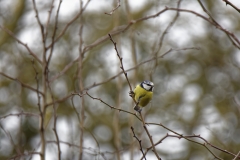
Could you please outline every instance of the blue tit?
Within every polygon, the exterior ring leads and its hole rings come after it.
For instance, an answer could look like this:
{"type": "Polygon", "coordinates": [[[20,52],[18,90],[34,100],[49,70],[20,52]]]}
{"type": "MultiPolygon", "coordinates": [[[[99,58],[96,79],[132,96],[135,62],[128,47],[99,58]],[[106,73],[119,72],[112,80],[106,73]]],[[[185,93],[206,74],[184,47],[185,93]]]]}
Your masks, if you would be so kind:
{"type": "Polygon", "coordinates": [[[133,92],[131,92],[130,90],[129,95],[135,99],[137,103],[135,107],[134,108],[136,111],[141,112],[142,108],[143,107],[144,107],[152,100],[154,85],[154,83],[150,81],[146,80],[137,85],[133,92]]]}

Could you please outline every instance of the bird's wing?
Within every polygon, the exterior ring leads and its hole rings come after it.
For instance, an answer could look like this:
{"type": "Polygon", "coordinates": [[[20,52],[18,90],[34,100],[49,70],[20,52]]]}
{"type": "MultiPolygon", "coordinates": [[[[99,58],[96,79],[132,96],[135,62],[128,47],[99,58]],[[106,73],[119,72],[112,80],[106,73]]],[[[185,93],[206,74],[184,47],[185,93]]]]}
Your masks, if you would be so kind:
{"type": "Polygon", "coordinates": [[[146,94],[139,96],[138,100],[139,98],[139,100],[145,96],[146,94]]]}

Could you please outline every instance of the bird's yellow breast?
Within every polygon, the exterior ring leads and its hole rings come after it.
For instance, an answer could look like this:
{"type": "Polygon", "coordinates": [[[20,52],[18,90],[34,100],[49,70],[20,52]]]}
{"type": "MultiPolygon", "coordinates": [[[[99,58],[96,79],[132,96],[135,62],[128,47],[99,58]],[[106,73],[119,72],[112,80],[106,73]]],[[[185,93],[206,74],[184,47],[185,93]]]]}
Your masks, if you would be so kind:
{"type": "Polygon", "coordinates": [[[137,102],[139,101],[139,106],[142,107],[146,106],[151,100],[153,95],[153,93],[154,92],[148,91],[144,89],[139,85],[138,84],[134,90],[134,93],[135,97],[134,97],[137,102]]]}

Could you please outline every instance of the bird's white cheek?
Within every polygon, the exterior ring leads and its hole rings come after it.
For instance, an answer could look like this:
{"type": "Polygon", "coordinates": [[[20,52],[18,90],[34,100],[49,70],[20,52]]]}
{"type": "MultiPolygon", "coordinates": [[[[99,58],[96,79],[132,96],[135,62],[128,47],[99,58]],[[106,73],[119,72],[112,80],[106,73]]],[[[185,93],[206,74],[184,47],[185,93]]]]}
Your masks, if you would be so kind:
{"type": "Polygon", "coordinates": [[[151,88],[152,87],[145,84],[143,84],[143,87],[147,90],[149,91],[151,88]]]}

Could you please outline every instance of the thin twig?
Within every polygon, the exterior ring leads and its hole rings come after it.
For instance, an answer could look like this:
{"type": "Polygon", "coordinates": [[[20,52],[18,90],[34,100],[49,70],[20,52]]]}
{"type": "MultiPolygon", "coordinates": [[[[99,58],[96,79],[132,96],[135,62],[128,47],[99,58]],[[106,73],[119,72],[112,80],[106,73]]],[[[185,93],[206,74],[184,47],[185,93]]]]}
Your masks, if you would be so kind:
{"type": "Polygon", "coordinates": [[[47,96],[47,92],[48,70],[48,65],[46,61],[46,51],[47,53],[46,45],[46,41],[44,31],[44,27],[39,17],[38,11],[35,0],[32,0],[33,6],[36,16],[37,21],[40,28],[42,40],[42,46],[43,50],[42,59],[42,85],[43,91],[42,91],[44,96],[42,98],[42,105],[40,109],[39,107],[40,117],[39,121],[40,123],[39,127],[40,131],[41,142],[41,146],[40,153],[41,151],[40,158],[41,160],[45,160],[46,152],[46,147],[45,130],[44,126],[45,120],[46,108],[47,96]]]}
{"type": "MultiPolygon", "coordinates": [[[[153,61],[153,60],[162,58],[168,54],[169,53],[173,51],[178,51],[185,50],[194,49],[198,50],[200,49],[196,47],[192,47],[190,48],[174,49],[172,49],[172,48],[167,51],[163,54],[157,57],[153,57],[147,60],[143,61],[139,63],[135,66],[124,71],[126,72],[126,73],[138,68],[140,66],[149,62],[153,61]]],[[[85,88],[84,90],[89,90],[93,88],[106,83],[116,78],[124,73],[122,70],[121,72],[120,72],[117,74],[111,77],[106,80],[102,81],[103,82],[94,83],[91,85],[85,88]]]]}
{"type": "Polygon", "coordinates": [[[51,60],[54,48],[54,44],[56,43],[53,43],[56,35],[57,30],[58,26],[57,28],[58,22],[58,18],[60,9],[62,2],[62,0],[60,0],[59,3],[57,10],[57,12],[55,18],[55,22],[52,38],[52,43],[51,47],[50,54],[47,60],[47,66],[48,66],[51,60]]]}
{"type": "Polygon", "coordinates": [[[30,55],[34,57],[34,59],[36,59],[42,66],[42,62],[36,55],[28,46],[27,44],[23,42],[14,35],[14,33],[7,28],[5,28],[5,27],[0,25],[0,28],[7,33],[13,38],[20,44],[24,46],[28,51],[30,55]]]}
{"type": "Polygon", "coordinates": [[[54,9],[54,4],[55,0],[52,0],[50,10],[48,12],[48,16],[45,28],[46,28],[45,37],[45,41],[48,35],[48,28],[50,21],[52,13],[53,7],[54,9]]]}
{"type": "Polygon", "coordinates": [[[233,160],[237,160],[235,159],[240,158],[239,155],[240,157],[240,150],[236,156],[235,156],[233,160]]]}
{"type": "MultiPolygon", "coordinates": [[[[121,33],[127,30],[134,24],[139,23],[146,20],[153,18],[155,18],[167,11],[170,11],[185,12],[197,15],[199,17],[207,21],[211,24],[215,26],[220,30],[224,32],[231,37],[230,39],[233,44],[234,45],[238,48],[240,49],[240,42],[236,36],[231,32],[225,29],[219,25],[218,26],[208,18],[194,11],[185,9],[174,8],[164,7],[166,8],[160,11],[155,14],[148,16],[143,17],[135,20],[131,20],[127,25],[122,25],[124,26],[117,27],[117,29],[112,29],[114,30],[110,32],[111,36],[113,36],[121,33]],[[234,41],[231,39],[232,37],[234,40],[234,41]],[[235,41],[237,42],[234,42],[235,41]]],[[[104,42],[108,39],[108,37],[107,35],[100,38],[90,45],[89,45],[84,48],[84,52],[85,52],[94,47],[104,42]]]]}
{"type": "MultiPolygon", "coordinates": [[[[93,148],[89,147],[83,147],[83,148],[85,151],[85,153],[87,149],[88,150],[95,153],[95,155],[100,154],[102,156],[104,156],[104,154],[114,154],[118,151],[111,152],[107,151],[103,152],[99,152],[99,151],[93,148]]],[[[78,145],[63,141],[60,141],[61,144],[64,144],[70,147],[73,147],[78,149],[81,147],[78,145]]],[[[47,141],[47,143],[58,143],[55,141],[47,141]]],[[[123,150],[127,150],[129,149],[125,149],[123,150]]],[[[107,159],[105,157],[102,158],[107,159]]]]}
{"type": "Polygon", "coordinates": [[[26,156],[38,155],[42,155],[41,154],[40,152],[29,152],[25,151],[25,152],[19,155],[14,156],[8,159],[11,160],[21,159],[21,157],[26,156]]]}
{"type": "Polygon", "coordinates": [[[116,0],[119,2],[117,2],[117,6],[114,8],[108,13],[104,12],[106,13],[104,14],[111,15],[121,6],[120,4],[120,0],[116,0]]]}
{"type": "MultiPolygon", "coordinates": [[[[218,157],[206,147],[206,143],[204,143],[202,144],[196,141],[189,139],[192,138],[199,138],[199,135],[193,135],[185,136],[178,134],[180,135],[171,135],[167,133],[164,137],[161,138],[158,142],[154,144],[155,146],[163,142],[163,141],[169,137],[174,137],[179,139],[183,139],[182,138],[194,143],[198,143],[196,144],[204,146],[212,155],[213,153],[213,156],[217,159],[223,160],[222,159],[218,157]]],[[[153,148],[152,147],[151,145],[150,148],[149,146],[144,154],[145,156],[149,150],[153,148]]],[[[144,158],[142,156],[141,160],[144,158]]]]}
{"type": "MultiPolygon", "coordinates": [[[[173,26],[177,20],[180,14],[179,13],[178,11],[173,19],[168,25],[162,34],[159,40],[159,44],[157,46],[157,50],[153,52],[155,52],[154,54],[156,58],[160,52],[162,48],[164,39],[167,34],[169,31],[173,26]]],[[[150,75],[155,71],[158,65],[158,63],[157,58],[155,62],[155,63],[150,73],[150,75]]],[[[177,4],[177,8],[180,8],[180,5],[182,0],[179,0],[177,4]]]]}
{"type": "Polygon", "coordinates": [[[143,125],[144,129],[146,132],[151,143],[151,147],[152,147],[154,153],[158,160],[162,160],[161,159],[158,154],[156,150],[155,146],[153,142],[152,137],[149,132],[146,126],[146,124],[141,113],[142,112],[139,112],[143,125]]]}
{"type": "Polygon", "coordinates": [[[236,38],[234,34],[232,34],[221,26],[212,16],[204,6],[201,1],[202,0],[198,0],[199,3],[205,13],[207,13],[207,14],[217,28],[218,28],[225,32],[225,33],[230,40],[233,44],[235,46],[240,49],[240,43],[238,39],[236,38]],[[234,39],[238,44],[238,45],[232,40],[234,39]]]}
{"type": "Polygon", "coordinates": [[[136,135],[135,134],[134,129],[131,125],[131,131],[132,129],[133,136],[138,142],[140,147],[140,151],[141,151],[145,160],[147,160],[143,151],[143,149],[141,143],[141,139],[140,141],[136,135]]]}
{"type": "MultiPolygon", "coordinates": [[[[98,153],[100,153],[100,145],[93,133],[90,133],[92,132],[88,129],[84,127],[82,128],[85,130],[92,136],[96,143],[98,148],[98,153]]],[[[74,104],[73,99],[75,97],[72,96],[71,99],[71,103],[76,114],[78,119],[78,120],[79,125],[81,121],[80,117],[80,114],[77,110],[74,104]]],[[[74,93],[71,95],[78,95],[81,99],[84,95],[85,95],[87,94],[74,93]]],[[[77,147],[80,149],[80,146],[77,147]]],[[[83,148],[84,150],[84,147],[83,148]]]]}
{"type": "Polygon", "coordinates": [[[226,150],[220,148],[214,145],[209,142],[204,138],[199,135],[195,135],[195,134],[191,136],[183,136],[183,135],[172,130],[160,123],[161,124],[155,123],[147,123],[145,124],[152,125],[156,125],[162,127],[171,132],[189,141],[197,144],[202,146],[208,150],[214,157],[220,160],[222,160],[222,159],[214,154],[207,146],[207,145],[211,146],[211,147],[216,149],[222,152],[226,153],[235,157],[236,155],[226,150]],[[200,142],[189,139],[190,138],[198,138],[203,140],[204,142],[205,143],[200,143],[200,142]]]}
{"type": "Polygon", "coordinates": [[[124,59],[120,56],[120,55],[117,48],[116,44],[117,43],[113,41],[115,40],[113,40],[111,35],[109,34],[108,34],[110,38],[110,39],[114,45],[114,50],[115,48],[118,57],[120,61],[120,67],[124,74],[129,86],[131,92],[132,90],[132,89],[131,85],[127,76],[127,74],[124,68],[122,60],[124,59]]]}
{"type": "MultiPolygon", "coordinates": [[[[32,58],[32,65],[35,72],[35,79],[37,86],[36,91],[37,89],[37,101],[38,99],[37,104],[39,110],[40,116],[42,115],[41,111],[42,113],[41,108],[41,98],[40,94],[41,92],[39,90],[39,81],[38,74],[39,74],[36,68],[34,60],[32,58]]],[[[43,94],[42,92],[42,96],[46,96],[43,94]]]]}
{"type": "Polygon", "coordinates": [[[225,5],[230,5],[231,6],[237,11],[240,13],[240,9],[233,4],[227,0],[222,0],[227,4],[225,5]]]}
{"type": "Polygon", "coordinates": [[[54,111],[54,125],[53,129],[55,137],[56,137],[56,143],[57,141],[56,145],[57,143],[58,153],[58,160],[61,160],[61,152],[59,138],[57,130],[57,119],[56,106],[53,107],[54,111]]]}
{"type": "Polygon", "coordinates": [[[238,38],[237,39],[236,35],[231,32],[227,30],[217,23],[217,25],[215,20],[215,22],[208,18],[194,11],[185,9],[171,8],[166,7],[167,10],[177,11],[189,13],[194,14],[201,18],[205,20],[217,28],[222,31],[229,36],[230,39],[234,46],[236,46],[239,50],[240,48],[240,42],[238,38]]]}
{"type": "MultiPolygon", "coordinates": [[[[155,52],[155,57],[158,56],[159,51],[161,50],[164,39],[166,35],[172,27],[177,20],[179,16],[179,12],[178,11],[173,19],[168,25],[162,34],[162,36],[160,38],[158,46],[157,44],[158,48],[155,52]]],[[[179,0],[177,4],[177,8],[180,8],[180,4],[182,0],[179,0]]],[[[156,64],[157,66],[157,63],[156,64]]]]}
{"type": "Polygon", "coordinates": [[[51,87],[49,81],[47,83],[51,97],[53,104],[53,120],[54,122],[52,130],[53,130],[56,140],[58,155],[58,160],[61,160],[61,151],[60,147],[59,136],[57,130],[57,107],[55,101],[54,95],[53,95],[51,87]]]}
{"type": "Polygon", "coordinates": [[[39,117],[39,114],[32,113],[28,112],[24,112],[22,111],[19,113],[11,113],[4,116],[1,116],[0,119],[1,120],[11,116],[18,116],[16,117],[23,116],[30,116],[39,117]]]}
{"type": "Polygon", "coordinates": [[[0,76],[1,75],[9,79],[20,83],[21,86],[29,89],[35,92],[40,93],[43,97],[43,93],[37,89],[34,88],[20,81],[19,79],[11,77],[2,72],[0,72],[0,76]]]}
{"type": "Polygon", "coordinates": [[[76,59],[72,61],[67,65],[63,68],[63,70],[50,79],[49,83],[50,82],[51,83],[57,79],[70,69],[73,65],[74,63],[75,65],[76,61],[77,63],[79,58],[76,58],[76,59]]]}
{"type": "Polygon", "coordinates": [[[35,0],[32,0],[34,10],[36,15],[35,16],[36,18],[41,31],[42,38],[43,42],[43,46],[45,44],[45,40],[44,27],[39,17],[38,11],[35,0]]]}
{"type": "MultiPolygon", "coordinates": [[[[79,27],[79,45],[78,49],[79,53],[78,62],[78,71],[77,75],[78,79],[78,86],[80,94],[83,94],[84,85],[83,83],[84,79],[83,72],[83,58],[84,56],[82,52],[83,41],[82,36],[83,31],[82,16],[80,16],[79,19],[80,22],[79,27]]],[[[84,135],[85,129],[84,131],[85,113],[85,99],[83,96],[81,99],[81,105],[79,106],[80,114],[79,112],[80,120],[79,126],[80,133],[79,137],[80,139],[79,144],[80,142],[79,155],[79,160],[82,160],[83,158],[83,149],[84,139],[84,135]]],[[[80,3],[80,10],[83,10],[83,1],[81,0],[80,3]]]]}
{"type": "Polygon", "coordinates": [[[100,98],[96,98],[92,96],[87,92],[86,91],[86,95],[87,95],[91,98],[95,100],[97,100],[101,102],[112,109],[117,110],[120,112],[122,111],[123,112],[133,115],[141,121],[141,120],[135,113],[127,111],[123,109],[117,108],[110,105],[101,99],[100,98]]]}
{"type": "Polygon", "coordinates": [[[9,140],[11,143],[15,151],[18,155],[21,155],[22,153],[20,147],[18,145],[14,144],[14,141],[12,136],[10,132],[4,129],[1,123],[0,122],[0,127],[7,136],[9,139],[9,140]]]}
{"type": "Polygon", "coordinates": [[[80,11],[73,19],[69,21],[61,32],[52,43],[48,46],[47,45],[47,50],[49,48],[63,36],[67,30],[70,25],[74,22],[81,16],[88,5],[90,1],[91,0],[88,0],[85,5],[80,11]]]}

